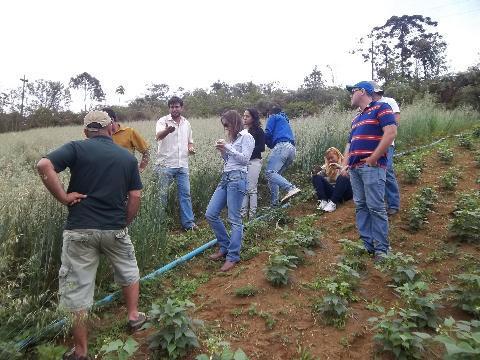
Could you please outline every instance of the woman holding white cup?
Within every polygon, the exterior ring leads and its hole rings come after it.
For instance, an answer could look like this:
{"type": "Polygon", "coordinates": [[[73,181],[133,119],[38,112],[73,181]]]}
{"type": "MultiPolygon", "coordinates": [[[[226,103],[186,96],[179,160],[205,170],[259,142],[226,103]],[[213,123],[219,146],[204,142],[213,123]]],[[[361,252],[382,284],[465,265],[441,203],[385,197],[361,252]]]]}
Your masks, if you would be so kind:
{"type": "Polygon", "coordinates": [[[213,260],[226,260],[220,270],[226,272],[233,268],[240,259],[240,252],[243,236],[243,226],[241,214],[242,201],[246,193],[247,185],[247,169],[255,144],[253,136],[243,126],[242,118],[236,110],[230,110],[221,115],[221,122],[227,134],[227,139],[218,139],[215,144],[215,148],[219,151],[224,161],[222,177],[214,193],[211,198],[206,211],[206,218],[215,234],[219,245],[218,251],[209,257],[213,260]],[[220,217],[220,213],[227,206],[228,220],[231,230],[229,235],[220,217]]]}

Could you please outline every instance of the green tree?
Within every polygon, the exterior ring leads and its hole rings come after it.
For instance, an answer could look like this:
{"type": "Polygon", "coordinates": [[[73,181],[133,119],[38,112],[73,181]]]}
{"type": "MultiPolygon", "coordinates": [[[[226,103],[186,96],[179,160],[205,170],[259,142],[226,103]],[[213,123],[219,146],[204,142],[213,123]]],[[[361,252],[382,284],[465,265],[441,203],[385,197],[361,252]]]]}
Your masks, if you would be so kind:
{"type": "Polygon", "coordinates": [[[315,64],[314,68],[310,74],[304,78],[304,81],[302,87],[308,91],[316,91],[325,88],[325,85],[323,79],[323,75],[316,65],[315,64]]]}
{"type": "Polygon", "coordinates": [[[27,84],[27,92],[29,99],[29,103],[27,109],[30,113],[35,111],[40,108],[44,108],[56,112],[66,110],[71,102],[71,95],[69,90],[62,82],[39,79],[27,84]]]}
{"type": "Polygon", "coordinates": [[[446,70],[446,61],[445,57],[446,45],[441,35],[434,31],[438,24],[429,17],[425,17],[421,15],[405,15],[401,16],[392,16],[384,25],[373,28],[368,36],[359,40],[358,48],[352,53],[360,53],[365,62],[371,61],[372,67],[372,78],[384,79],[388,82],[395,79],[429,79],[439,75],[446,70]]]}
{"type": "Polygon", "coordinates": [[[123,85],[119,85],[116,89],[115,92],[118,96],[119,94],[119,104],[120,102],[120,95],[124,95],[125,93],[125,89],[123,85]]]}
{"type": "Polygon", "coordinates": [[[83,90],[84,100],[84,105],[85,113],[87,110],[87,98],[88,96],[91,100],[100,102],[105,99],[105,94],[98,79],[97,79],[88,73],[85,72],[71,78],[69,86],[75,89],[83,90]]]}

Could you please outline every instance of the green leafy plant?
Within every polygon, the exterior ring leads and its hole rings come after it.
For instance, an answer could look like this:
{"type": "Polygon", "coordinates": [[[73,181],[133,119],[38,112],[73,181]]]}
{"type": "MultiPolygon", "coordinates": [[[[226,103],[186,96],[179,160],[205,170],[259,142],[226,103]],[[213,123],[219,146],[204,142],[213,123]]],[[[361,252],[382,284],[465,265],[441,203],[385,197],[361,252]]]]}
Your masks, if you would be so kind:
{"type": "Polygon", "coordinates": [[[396,314],[393,309],[379,318],[370,318],[369,321],[375,323],[373,329],[377,331],[374,340],[381,345],[381,350],[393,353],[396,359],[421,359],[425,349],[424,344],[424,340],[429,339],[429,335],[413,331],[417,328],[415,322],[406,320],[403,318],[395,318],[396,314]]]}
{"type": "Polygon", "coordinates": [[[247,311],[247,314],[250,316],[255,316],[259,314],[259,313],[256,306],[258,304],[252,303],[254,304],[251,304],[247,311]]]}
{"type": "Polygon", "coordinates": [[[225,343],[224,347],[220,350],[211,354],[212,355],[202,354],[198,355],[194,358],[197,360],[247,360],[249,359],[242,349],[238,348],[235,352],[230,349],[228,343],[225,343]]]}
{"type": "Polygon", "coordinates": [[[292,360],[318,360],[318,358],[314,358],[311,354],[309,350],[310,349],[305,348],[300,345],[297,348],[297,356],[292,360]]]}
{"type": "Polygon", "coordinates": [[[422,170],[422,168],[418,163],[412,162],[404,165],[403,170],[403,178],[405,182],[409,184],[413,184],[417,183],[417,182],[420,177],[422,170]]]}
{"type": "Polygon", "coordinates": [[[265,326],[268,330],[272,330],[276,323],[277,322],[275,318],[268,312],[260,311],[259,316],[265,320],[265,326]]]}
{"type": "Polygon", "coordinates": [[[434,337],[434,341],[442,344],[445,346],[446,352],[443,359],[450,360],[465,360],[470,359],[472,360],[480,358],[480,321],[475,320],[469,321],[456,321],[451,317],[446,319],[445,318],[443,325],[439,326],[438,331],[439,335],[434,337]]]}
{"type": "Polygon", "coordinates": [[[125,342],[119,339],[115,340],[104,345],[102,347],[100,350],[102,355],[102,359],[109,360],[125,360],[133,356],[138,349],[139,345],[133,338],[129,337],[125,342]]]}
{"type": "Polygon", "coordinates": [[[327,295],[313,303],[312,310],[314,314],[321,314],[324,320],[327,325],[332,325],[338,328],[342,328],[345,326],[348,309],[348,301],[340,296],[335,294],[327,294],[327,295]]]}
{"type": "Polygon", "coordinates": [[[408,223],[410,230],[415,231],[420,230],[427,221],[427,213],[433,210],[435,204],[438,198],[438,197],[434,189],[429,187],[424,187],[419,190],[415,195],[411,206],[408,212],[408,223]]]}
{"type": "Polygon", "coordinates": [[[252,285],[248,284],[248,285],[235,289],[235,291],[234,292],[237,297],[251,297],[255,296],[258,292],[258,289],[252,285]]]}
{"type": "Polygon", "coordinates": [[[472,131],[472,136],[476,138],[479,138],[480,136],[480,126],[477,125],[476,127],[475,125],[472,131]]]}
{"type": "Polygon", "coordinates": [[[343,263],[337,263],[336,266],[337,267],[335,271],[336,275],[335,276],[337,283],[348,283],[350,288],[354,290],[358,287],[360,280],[360,276],[358,272],[354,269],[347,265],[343,263]]]}
{"type": "Polygon", "coordinates": [[[472,192],[468,192],[461,195],[458,200],[453,214],[453,218],[450,223],[450,233],[461,241],[472,242],[480,242],[480,191],[476,191],[472,192]]]}
{"type": "Polygon", "coordinates": [[[458,142],[459,146],[470,150],[473,149],[473,144],[471,136],[465,134],[458,136],[458,142]]]}
{"type": "Polygon", "coordinates": [[[391,271],[395,270],[398,266],[405,267],[411,265],[415,263],[415,260],[411,255],[405,254],[401,252],[395,252],[397,253],[390,252],[384,259],[384,260],[379,266],[382,271],[391,271]]]}
{"type": "Polygon", "coordinates": [[[446,145],[443,145],[439,147],[437,151],[437,154],[441,162],[445,164],[449,164],[453,161],[454,155],[453,151],[446,145]]]}
{"type": "Polygon", "coordinates": [[[297,266],[304,263],[305,257],[304,248],[297,242],[295,238],[289,237],[285,239],[276,239],[275,244],[279,247],[282,254],[291,257],[291,262],[297,266]]]}
{"type": "Polygon", "coordinates": [[[270,255],[269,260],[267,266],[264,270],[267,280],[274,286],[283,286],[287,284],[289,279],[289,273],[290,269],[296,268],[296,265],[292,262],[296,260],[296,256],[289,256],[281,254],[275,253],[270,255]]]}
{"type": "MultiPolygon", "coordinates": [[[[67,348],[63,346],[57,346],[53,344],[43,344],[36,347],[36,348],[38,359],[39,360],[61,359],[67,348]]],[[[0,352],[0,358],[4,358],[1,356],[3,355],[1,351],[0,352]]]]}
{"type": "Polygon", "coordinates": [[[444,289],[453,296],[456,306],[467,312],[471,313],[478,318],[480,318],[480,270],[475,273],[465,273],[457,275],[455,277],[457,284],[446,289],[444,289]]]}
{"type": "Polygon", "coordinates": [[[477,167],[480,167],[480,151],[476,151],[474,154],[474,159],[477,167]]]}
{"type": "Polygon", "coordinates": [[[426,293],[429,287],[423,282],[419,281],[414,283],[406,283],[399,287],[395,288],[395,290],[405,302],[407,308],[400,311],[400,316],[411,321],[415,322],[418,328],[428,327],[434,330],[438,324],[437,310],[442,307],[439,302],[442,297],[438,294],[434,294],[426,293]]]}
{"type": "Polygon", "coordinates": [[[194,304],[188,300],[182,301],[181,300],[168,298],[164,304],[152,304],[152,308],[149,314],[150,318],[149,323],[160,329],[149,337],[149,348],[155,351],[157,355],[163,356],[165,354],[171,359],[176,359],[185,355],[188,350],[199,345],[194,329],[202,324],[199,320],[193,320],[188,316],[187,311],[190,308],[194,308],[194,304]]]}
{"type": "Polygon", "coordinates": [[[454,190],[456,186],[458,183],[458,176],[459,170],[456,168],[450,168],[445,174],[440,177],[441,187],[445,190],[450,190],[448,191],[454,190]]]}
{"type": "Polygon", "coordinates": [[[393,282],[397,285],[402,285],[409,282],[412,283],[419,280],[420,278],[420,274],[415,266],[397,266],[391,273],[392,278],[393,282]]]}

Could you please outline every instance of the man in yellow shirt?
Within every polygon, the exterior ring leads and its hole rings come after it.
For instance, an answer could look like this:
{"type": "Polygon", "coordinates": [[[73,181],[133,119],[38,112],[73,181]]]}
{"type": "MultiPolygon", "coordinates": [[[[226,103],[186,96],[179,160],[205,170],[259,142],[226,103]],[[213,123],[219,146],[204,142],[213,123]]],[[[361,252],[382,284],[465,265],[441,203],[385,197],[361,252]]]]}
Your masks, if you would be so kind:
{"type": "Polygon", "coordinates": [[[148,144],[142,136],[134,129],[130,127],[126,127],[121,125],[117,120],[116,114],[113,109],[109,108],[105,108],[102,110],[109,115],[113,122],[113,133],[112,137],[114,142],[119,145],[127,149],[134,154],[135,150],[141,153],[142,157],[141,161],[139,165],[139,171],[143,172],[148,164],[149,160],[149,148],[148,144]]]}

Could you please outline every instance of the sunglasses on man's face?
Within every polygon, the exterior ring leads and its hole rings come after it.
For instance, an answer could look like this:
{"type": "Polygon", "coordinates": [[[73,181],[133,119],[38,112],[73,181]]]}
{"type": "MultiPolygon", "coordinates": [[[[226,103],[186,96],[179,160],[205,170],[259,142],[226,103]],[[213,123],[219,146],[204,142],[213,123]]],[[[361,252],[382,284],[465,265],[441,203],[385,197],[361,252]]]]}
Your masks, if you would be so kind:
{"type": "Polygon", "coordinates": [[[361,88],[354,88],[351,90],[351,94],[353,94],[357,91],[362,90],[361,88]]]}

